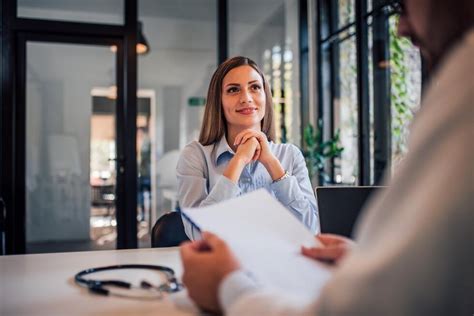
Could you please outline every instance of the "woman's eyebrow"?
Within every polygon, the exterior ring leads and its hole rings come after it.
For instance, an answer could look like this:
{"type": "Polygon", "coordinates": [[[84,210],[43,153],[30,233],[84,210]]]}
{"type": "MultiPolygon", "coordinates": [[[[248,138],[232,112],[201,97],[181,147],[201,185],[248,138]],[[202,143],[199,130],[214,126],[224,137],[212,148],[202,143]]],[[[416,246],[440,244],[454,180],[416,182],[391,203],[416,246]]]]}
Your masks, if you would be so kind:
{"type": "Polygon", "coordinates": [[[236,83],[229,83],[225,85],[225,87],[232,86],[240,86],[240,84],[236,83]]]}
{"type": "MultiPolygon", "coordinates": [[[[223,87],[234,86],[240,86],[240,84],[238,83],[229,83],[227,84],[223,87]]],[[[256,80],[249,81],[247,84],[259,83],[259,80],[256,79],[256,80]]]]}

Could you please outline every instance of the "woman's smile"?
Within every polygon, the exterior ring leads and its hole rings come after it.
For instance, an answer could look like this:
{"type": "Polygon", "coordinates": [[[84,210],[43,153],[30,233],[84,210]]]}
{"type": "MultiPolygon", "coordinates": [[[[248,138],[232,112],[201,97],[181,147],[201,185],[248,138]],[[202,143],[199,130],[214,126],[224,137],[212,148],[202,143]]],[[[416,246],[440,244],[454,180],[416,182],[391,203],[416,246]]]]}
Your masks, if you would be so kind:
{"type": "Polygon", "coordinates": [[[244,107],[246,108],[241,108],[235,111],[238,113],[244,115],[252,115],[256,113],[257,113],[258,109],[255,107],[244,107]]]}

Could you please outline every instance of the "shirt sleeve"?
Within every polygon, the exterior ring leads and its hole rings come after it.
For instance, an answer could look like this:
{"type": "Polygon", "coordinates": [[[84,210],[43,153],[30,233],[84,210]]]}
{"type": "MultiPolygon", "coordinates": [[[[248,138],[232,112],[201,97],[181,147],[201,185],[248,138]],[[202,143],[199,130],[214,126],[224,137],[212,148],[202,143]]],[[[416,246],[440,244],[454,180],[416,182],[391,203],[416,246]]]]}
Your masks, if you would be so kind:
{"type": "Polygon", "coordinates": [[[304,306],[296,302],[288,300],[285,296],[280,293],[262,287],[254,280],[250,274],[242,270],[239,270],[232,273],[224,279],[219,288],[219,300],[226,315],[232,316],[243,315],[254,316],[252,315],[283,316],[291,315],[298,316],[315,315],[316,306],[315,302],[304,306]]]}
{"type": "MultiPolygon", "coordinates": [[[[208,187],[209,169],[207,165],[205,154],[202,150],[197,142],[193,142],[186,146],[181,153],[176,169],[178,186],[177,190],[179,203],[181,207],[196,207],[209,205],[238,196],[240,193],[240,188],[229,179],[224,176],[220,176],[210,193],[208,187]]],[[[194,240],[200,237],[198,232],[183,218],[183,223],[186,233],[189,238],[194,240]]]]}
{"type": "Polygon", "coordinates": [[[300,150],[295,146],[291,145],[289,152],[294,156],[293,164],[291,170],[287,170],[291,176],[280,181],[271,184],[271,188],[278,200],[284,205],[304,224],[314,233],[319,233],[320,229],[318,210],[314,193],[309,177],[304,158],[300,150]]]}

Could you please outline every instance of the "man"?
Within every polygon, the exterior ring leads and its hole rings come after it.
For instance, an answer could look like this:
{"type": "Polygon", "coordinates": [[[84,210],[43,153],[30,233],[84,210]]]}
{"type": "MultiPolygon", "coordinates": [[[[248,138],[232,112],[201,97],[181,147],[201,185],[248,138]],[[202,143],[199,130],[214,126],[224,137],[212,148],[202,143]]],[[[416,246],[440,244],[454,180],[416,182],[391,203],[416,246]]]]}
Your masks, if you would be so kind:
{"type": "Polygon", "coordinates": [[[213,234],[205,233],[202,241],[184,244],[181,249],[184,268],[183,280],[188,289],[189,296],[203,309],[224,312],[231,315],[474,315],[474,151],[472,143],[474,136],[474,0],[405,0],[400,3],[402,9],[398,29],[401,35],[409,37],[420,48],[432,71],[432,79],[420,110],[413,124],[410,141],[410,151],[386,190],[374,200],[358,223],[356,245],[336,236],[320,236],[325,248],[303,249],[303,254],[315,258],[333,259],[338,263],[334,274],[311,306],[296,306],[273,293],[267,292],[245,273],[226,243],[213,234]]]}

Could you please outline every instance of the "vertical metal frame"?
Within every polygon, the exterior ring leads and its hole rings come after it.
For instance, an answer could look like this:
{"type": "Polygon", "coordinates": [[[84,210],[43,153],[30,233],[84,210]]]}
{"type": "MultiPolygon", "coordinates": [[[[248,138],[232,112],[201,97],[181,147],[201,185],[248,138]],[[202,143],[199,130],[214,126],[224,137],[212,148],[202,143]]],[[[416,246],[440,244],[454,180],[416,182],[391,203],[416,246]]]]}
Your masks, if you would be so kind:
{"type": "MultiPolygon", "coordinates": [[[[389,29],[389,23],[388,16],[382,12],[375,12],[373,16],[372,30],[373,34],[373,46],[372,53],[373,67],[374,117],[374,184],[380,184],[385,173],[385,169],[391,165],[391,87],[390,68],[387,62],[390,60],[389,29]]],[[[373,7],[379,7],[383,0],[373,0],[373,7]]]]}
{"type": "Polygon", "coordinates": [[[125,26],[124,43],[123,48],[116,59],[119,67],[123,59],[123,70],[117,72],[117,84],[123,84],[123,90],[118,85],[118,91],[123,91],[123,95],[118,95],[118,104],[117,120],[122,122],[122,124],[117,124],[117,143],[123,145],[123,148],[118,148],[119,160],[117,174],[117,188],[124,191],[117,194],[119,207],[117,211],[117,248],[121,249],[128,248],[137,248],[138,244],[137,235],[137,220],[136,216],[137,204],[137,174],[136,151],[136,128],[137,106],[137,56],[136,51],[137,33],[138,7],[137,0],[125,0],[125,26]],[[123,125],[124,130],[120,130],[123,125]],[[122,107],[119,105],[123,103],[122,107]]]}
{"type": "Polygon", "coordinates": [[[359,172],[358,185],[370,185],[370,110],[369,91],[368,86],[369,82],[368,75],[368,27],[366,18],[364,16],[367,11],[367,0],[355,0],[356,26],[357,73],[357,89],[358,111],[358,158],[359,172]]]}
{"type": "Polygon", "coordinates": [[[228,0],[217,0],[217,40],[218,54],[217,59],[218,65],[225,61],[228,57],[228,29],[229,25],[228,20],[228,0]]]}
{"type": "Polygon", "coordinates": [[[15,47],[15,42],[12,31],[13,17],[16,16],[16,1],[1,1],[2,29],[2,35],[1,39],[2,43],[1,91],[0,138],[0,196],[4,201],[4,205],[6,212],[4,220],[5,228],[5,253],[7,254],[24,252],[24,246],[22,247],[24,236],[21,229],[17,228],[22,221],[21,215],[14,211],[18,209],[17,201],[18,202],[21,189],[18,184],[15,177],[16,164],[19,164],[24,157],[19,157],[15,155],[15,139],[16,119],[13,104],[15,101],[14,86],[14,66],[16,62],[15,47]],[[17,252],[15,252],[16,245],[20,245],[17,252]]]}
{"type": "MultiPolygon", "coordinates": [[[[304,129],[310,121],[309,96],[309,48],[308,25],[308,0],[299,0],[299,49],[300,72],[299,76],[300,86],[300,118],[301,116],[300,125],[300,134],[303,135],[304,129]]],[[[301,137],[301,145],[305,144],[304,143],[303,137],[301,137]]]]}

